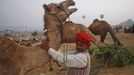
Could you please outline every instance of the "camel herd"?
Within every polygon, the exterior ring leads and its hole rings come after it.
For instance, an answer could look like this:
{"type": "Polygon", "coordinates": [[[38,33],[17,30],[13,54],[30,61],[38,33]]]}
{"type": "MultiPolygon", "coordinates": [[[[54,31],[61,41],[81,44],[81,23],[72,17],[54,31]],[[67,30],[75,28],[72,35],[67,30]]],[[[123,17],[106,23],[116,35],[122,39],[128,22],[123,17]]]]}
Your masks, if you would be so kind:
{"type": "MultiPolygon", "coordinates": [[[[95,39],[94,34],[96,35],[100,35],[101,37],[100,41],[103,42],[104,42],[106,35],[109,32],[111,35],[115,43],[116,43],[120,45],[122,44],[120,42],[113,31],[111,27],[108,23],[104,21],[100,21],[96,19],[89,27],[86,27],[82,24],[78,24],[71,21],[66,21],[67,18],[72,14],[78,10],[75,8],[69,9],[70,6],[74,6],[75,4],[76,3],[72,0],[66,0],[60,3],[51,3],[47,5],[45,4],[43,5],[44,11],[44,17],[43,15],[44,21],[44,29],[47,30],[44,34],[45,35],[49,38],[50,42],[49,43],[50,47],[54,48],[54,49],[58,50],[61,44],[64,43],[74,43],[75,41],[74,37],[76,33],[81,32],[87,32],[91,36],[93,41],[92,41],[95,45],[99,45],[97,43],[96,37],[95,39]]],[[[7,38],[0,36],[0,75],[27,75],[27,73],[39,67],[44,65],[50,61],[50,57],[46,51],[42,49],[41,49],[39,45],[34,47],[22,47],[14,42],[15,41],[12,41],[7,38]]]]}

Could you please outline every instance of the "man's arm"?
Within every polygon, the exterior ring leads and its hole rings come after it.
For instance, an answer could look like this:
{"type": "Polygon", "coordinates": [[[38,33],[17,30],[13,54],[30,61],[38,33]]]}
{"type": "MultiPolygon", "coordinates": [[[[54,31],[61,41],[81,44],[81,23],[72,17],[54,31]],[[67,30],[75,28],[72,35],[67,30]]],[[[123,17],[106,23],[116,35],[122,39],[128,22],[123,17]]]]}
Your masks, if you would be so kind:
{"type": "MultiPolygon", "coordinates": [[[[86,55],[82,54],[84,53],[81,53],[77,54],[67,54],[67,59],[66,58],[65,60],[67,60],[66,64],[68,67],[73,67],[80,68],[84,68],[87,64],[87,59],[86,55]]],[[[54,59],[60,62],[60,63],[64,63],[64,59],[65,58],[63,53],[58,52],[55,50],[51,48],[49,48],[48,52],[52,57],[54,59]]]]}

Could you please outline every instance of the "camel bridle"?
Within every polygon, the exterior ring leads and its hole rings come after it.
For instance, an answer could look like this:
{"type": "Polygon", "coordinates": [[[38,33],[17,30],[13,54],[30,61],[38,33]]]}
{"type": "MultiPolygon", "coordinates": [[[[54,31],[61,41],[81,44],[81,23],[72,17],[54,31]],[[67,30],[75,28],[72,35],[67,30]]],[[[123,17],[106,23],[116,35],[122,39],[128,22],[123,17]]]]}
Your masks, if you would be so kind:
{"type": "MultiPolygon", "coordinates": [[[[66,22],[62,22],[57,16],[57,14],[61,13],[60,12],[60,11],[54,14],[50,13],[48,14],[51,15],[55,17],[59,22],[61,27],[60,28],[59,30],[56,29],[51,31],[47,31],[46,33],[47,39],[49,39],[47,35],[47,33],[53,32],[56,31],[60,31],[62,41],[61,39],[61,43],[64,43],[65,42],[64,37],[64,23],[66,22]]],[[[64,55],[63,61],[64,59],[64,64],[68,61],[66,60],[67,58],[67,51],[66,49],[64,55]]],[[[63,9],[61,10],[64,11],[66,15],[70,22],[70,18],[66,11],[63,9]]],[[[67,49],[68,49],[68,43],[67,45],[67,49]]],[[[57,28],[59,27],[57,26],[56,26],[57,28]]],[[[46,29],[47,29],[47,28],[46,27],[46,29]]],[[[65,47],[64,46],[64,48],[65,48],[65,47]]]]}

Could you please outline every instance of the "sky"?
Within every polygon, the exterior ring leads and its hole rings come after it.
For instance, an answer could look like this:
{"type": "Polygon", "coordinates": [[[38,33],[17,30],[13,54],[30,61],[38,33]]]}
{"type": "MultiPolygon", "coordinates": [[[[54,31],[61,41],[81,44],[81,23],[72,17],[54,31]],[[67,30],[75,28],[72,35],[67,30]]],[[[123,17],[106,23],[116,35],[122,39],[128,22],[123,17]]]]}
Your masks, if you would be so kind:
{"type": "MultiPolygon", "coordinates": [[[[29,30],[35,31],[33,30],[42,31],[43,29],[43,16],[44,12],[42,6],[45,2],[46,4],[53,3],[58,3],[63,1],[65,0],[0,0],[0,31],[6,29],[20,31],[18,30],[27,31],[31,31],[29,30]]],[[[127,20],[127,19],[131,19],[134,20],[134,0],[74,0],[76,4],[74,7],[75,7],[79,10],[77,12],[73,13],[70,17],[70,19],[74,22],[83,24],[88,27],[92,22],[95,18],[101,19],[100,16],[100,14],[103,14],[104,16],[103,20],[107,21],[109,24],[114,25],[115,25],[127,20]],[[82,16],[86,16],[85,20],[84,18],[83,20],[82,16]]]]}

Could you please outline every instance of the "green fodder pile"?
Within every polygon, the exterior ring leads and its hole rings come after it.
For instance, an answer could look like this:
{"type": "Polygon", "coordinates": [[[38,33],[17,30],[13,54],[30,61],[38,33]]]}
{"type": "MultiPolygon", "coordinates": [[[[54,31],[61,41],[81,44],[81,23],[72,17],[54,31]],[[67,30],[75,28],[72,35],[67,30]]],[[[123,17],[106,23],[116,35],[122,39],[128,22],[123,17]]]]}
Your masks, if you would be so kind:
{"type": "Polygon", "coordinates": [[[112,45],[107,45],[100,47],[98,53],[97,51],[96,56],[97,60],[99,60],[105,63],[106,64],[111,64],[119,67],[124,66],[130,64],[134,64],[134,55],[132,55],[128,49],[124,47],[120,46],[116,44],[110,44],[112,45]]]}

